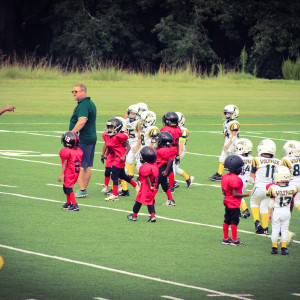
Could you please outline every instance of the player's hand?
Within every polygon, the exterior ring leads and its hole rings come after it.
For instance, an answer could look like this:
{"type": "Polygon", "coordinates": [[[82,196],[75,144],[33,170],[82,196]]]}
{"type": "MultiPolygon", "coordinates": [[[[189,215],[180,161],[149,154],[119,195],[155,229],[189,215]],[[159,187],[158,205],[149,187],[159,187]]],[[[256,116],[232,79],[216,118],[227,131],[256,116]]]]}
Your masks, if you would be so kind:
{"type": "Polygon", "coordinates": [[[178,165],[179,165],[180,161],[180,156],[178,155],[176,155],[175,160],[175,164],[178,165]]]}
{"type": "Polygon", "coordinates": [[[122,156],[120,159],[120,162],[124,162],[126,158],[126,156],[122,156]]]}
{"type": "Polygon", "coordinates": [[[272,215],[269,214],[268,220],[271,222],[272,220],[272,215]]]}
{"type": "Polygon", "coordinates": [[[62,181],[62,176],[59,176],[57,180],[60,182],[62,181]]]}
{"type": "Polygon", "coordinates": [[[166,171],[164,171],[160,174],[165,177],[168,175],[166,171]]]}
{"type": "Polygon", "coordinates": [[[104,165],[106,158],[107,160],[107,157],[103,155],[101,157],[101,161],[104,165]]]}
{"type": "Polygon", "coordinates": [[[227,145],[222,148],[226,151],[228,151],[229,147],[229,145],[228,147],[227,145]]]}
{"type": "Polygon", "coordinates": [[[14,113],[14,109],[15,109],[17,108],[12,105],[6,105],[5,107],[6,111],[13,111],[14,113]]]}
{"type": "Polygon", "coordinates": [[[249,197],[251,195],[249,193],[245,193],[244,196],[245,197],[249,197]]]}

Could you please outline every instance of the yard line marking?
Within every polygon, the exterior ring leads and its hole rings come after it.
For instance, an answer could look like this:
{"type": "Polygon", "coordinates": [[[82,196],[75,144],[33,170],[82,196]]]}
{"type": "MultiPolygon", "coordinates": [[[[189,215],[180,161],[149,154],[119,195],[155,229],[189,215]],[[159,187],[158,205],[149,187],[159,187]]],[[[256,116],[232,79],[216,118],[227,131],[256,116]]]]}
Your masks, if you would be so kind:
{"type": "Polygon", "coordinates": [[[291,295],[298,296],[300,296],[300,294],[298,293],[291,293],[291,295]]]}
{"type": "Polygon", "coordinates": [[[64,187],[62,185],[56,184],[47,184],[45,185],[58,187],[64,187]]]}
{"type": "Polygon", "coordinates": [[[249,298],[246,298],[232,294],[222,292],[198,286],[190,285],[173,281],[150,276],[121,270],[108,267],[91,263],[75,260],[63,257],[56,256],[38,252],[27,250],[6,245],[0,244],[0,247],[11,250],[19,252],[42,257],[49,258],[57,260],[76,264],[95,268],[103,270],[131,276],[158,282],[192,289],[199,290],[220,295],[220,296],[224,296],[239,299],[249,300],[249,298]]]}
{"type": "MultiPolygon", "coordinates": [[[[177,300],[184,300],[184,299],[171,296],[165,295],[160,296],[163,298],[177,300]]],[[[217,294],[219,295],[217,296],[223,296],[221,295],[217,294]]]]}
{"type": "Polygon", "coordinates": [[[18,186],[12,186],[8,185],[0,184],[0,186],[6,187],[10,187],[13,188],[18,186]]]}
{"type": "Polygon", "coordinates": [[[108,300],[110,299],[99,297],[95,297],[92,299],[99,300],[108,300]]]}
{"type": "MultiPolygon", "coordinates": [[[[236,295],[247,297],[252,297],[255,295],[249,294],[233,294],[236,295]]],[[[209,294],[206,296],[217,297],[222,296],[218,294],[209,294]]]]}
{"type": "MultiPolygon", "coordinates": [[[[155,216],[159,219],[176,222],[194,225],[199,226],[209,227],[211,228],[222,229],[223,231],[223,226],[214,225],[196,222],[192,221],[188,221],[184,220],[165,217],[157,215],[155,216]]],[[[44,201],[59,203],[66,203],[62,201],[45,198],[36,197],[25,195],[13,193],[3,192],[0,191],[0,194],[2,194],[20,197],[44,201]]],[[[94,208],[109,210],[128,213],[132,213],[132,210],[126,210],[109,207],[105,207],[101,206],[84,204],[79,204],[83,207],[94,208]]],[[[263,237],[271,238],[271,235],[265,236],[267,235],[258,235],[254,232],[239,229],[238,231],[240,232],[258,236],[263,237]]],[[[144,213],[139,213],[139,215],[148,216],[148,214],[144,213]]],[[[293,240],[294,243],[299,243],[300,245],[300,241],[293,240]]]]}

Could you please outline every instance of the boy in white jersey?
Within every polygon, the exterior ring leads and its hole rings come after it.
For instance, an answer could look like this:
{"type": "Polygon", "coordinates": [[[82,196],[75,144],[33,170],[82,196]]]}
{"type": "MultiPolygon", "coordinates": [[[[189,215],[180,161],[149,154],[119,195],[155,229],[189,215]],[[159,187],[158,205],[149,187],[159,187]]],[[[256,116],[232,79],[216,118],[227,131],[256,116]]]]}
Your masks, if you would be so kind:
{"type": "Polygon", "coordinates": [[[250,205],[255,225],[255,234],[264,234],[268,235],[268,209],[269,199],[266,195],[266,186],[272,182],[273,174],[276,167],[280,165],[280,160],[274,157],[276,150],[276,145],[272,140],[268,139],[263,139],[260,143],[257,148],[257,157],[253,158],[250,177],[253,182],[254,188],[250,200],[250,205]],[[259,214],[261,214],[262,224],[260,221],[259,214]]]}
{"type": "MultiPolygon", "coordinates": [[[[185,122],[185,118],[183,114],[179,112],[175,112],[178,116],[178,125],[181,129],[181,134],[179,138],[179,160],[177,164],[175,160],[174,160],[173,164],[173,168],[176,174],[182,176],[185,180],[187,184],[187,188],[189,188],[194,180],[194,176],[190,176],[183,170],[178,166],[185,155],[186,151],[186,144],[188,140],[189,134],[189,133],[188,129],[184,127],[185,122]]],[[[180,187],[179,186],[175,180],[174,182],[174,188],[180,187]]]]}
{"type": "Polygon", "coordinates": [[[281,243],[282,241],[281,254],[284,255],[288,255],[289,253],[287,247],[289,231],[288,230],[291,216],[290,209],[290,205],[294,197],[297,193],[297,189],[295,185],[289,183],[291,176],[289,168],[285,166],[280,166],[275,169],[274,175],[274,184],[269,187],[267,194],[271,199],[269,205],[269,220],[272,221],[272,236],[271,234],[272,247],[271,254],[278,254],[278,236],[281,231],[281,243]]]}
{"type": "Polygon", "coordinates": [[[223,124],[223,135],[225,139],[223,148],[221,154],[219,158],[219,167],[217,173],[208,178],[212,181],[221,181],[222,174],[224,169],[224,163],[226,158],[231,155],[235,153],[235,149],[236,143],[238,139],[240,127],[240,123],[236,120],[239,115],[239,111],[236,105],[227,105],[223,111],[226,120],[223,124]]]}
{"type": "MultiPolygon", "coordinates": [[[[139,152],[143,147],[148,146],[152,147],[155,143],[159,133],[159,129],[155,126],[154,125],[156,122],[156,114],[152,111],[145,111],[141,114],[141,118],[140,122],[141,122],[139,134],[139,140],[140,148],[139,152]]],[[[139,170],[142,164],[140,160],[141,157],[139,153],[137,156],[136,162],[136,166],[137,170],[139,170]]]]}
{"type": "MultiPolygon", "coordinates": [[[[236,154],[240,157],[241,157],[244,163],[243,169],[241,173],[238,176],[242,179],[243,183],[243,191],[241,192],[245,193],[247,187],[250,181],[250,172],[252,164],[253,157],[249,154],[251,153],[253,149],[253,145],[251,141],[250,140],[245,138],[242,138],[237,141],[236,146],[236,154]]],[[[243,212],[240,217],[247,219],[246,218],[250,217],[250,213],[244,198],[242,198],[241,204],[241,208],[243,212]]]]}

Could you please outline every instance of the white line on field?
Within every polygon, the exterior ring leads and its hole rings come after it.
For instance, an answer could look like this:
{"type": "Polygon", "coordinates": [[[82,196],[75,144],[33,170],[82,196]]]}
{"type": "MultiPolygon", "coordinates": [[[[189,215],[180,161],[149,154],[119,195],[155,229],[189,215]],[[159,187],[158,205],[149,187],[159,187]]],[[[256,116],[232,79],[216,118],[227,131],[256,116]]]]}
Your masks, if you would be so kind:
{"type": "MultiPolygon", "coordinates": [[[[159,219],[161,219],[175,222],[201,226],[213,228],[220,229],[224,230],[222,226],[213,225],[202,223],[190,221],[186,221],[184,220],[165,217],[157,215],[155,216],[159,219]]],[[[65,202],[52,199],[51,199],[36,197],[25,195],[13,193],[3,192],[0,191],[0,194],[9,195],[19,197],[32,199],[51,202],[60,203],[65,203],[65,202]]],[[[120,209],[110,207],[106,207],[93,205],[83,204],[79,205],[83,207],[94,208],[109,210],[128,213],[132,213],[132,211],[131,211],[120,209]]],[[[248,231],[239,229],[238,232],[243,233],[245,233],[258,236],[263,237],[271,238],[271,236],[261,235],[257,235],[253,232],[248,231]]],[[[139,213],[139,215],[148,216],[148,214],[143,213],[139,213]]],[[[296,243],[300,243],[300,241],[293,240],[295,241],[292,242],[296,243]]]]}
{"type": "Polygon", "coordinates": [[[199,290],[220,295],[221,296],[229,297],[239,299],[250,300],[247,298],[233,294],[224,293],[219,291],[213,290],[198,286],[190,285],[173,281],[145,275],[126,271],[112,268],[90,263],[80,261],[62,257],[50,255],[43,253],[22,249],[6,245],[0,244],[0,247],[11,250],[19,252],[42,257],[49,258],[57,260],[76,264],[95,268],[103,270],[117,273],[136,277],[149,280],[181,287],[199,290]]]}
{"type": "Polygon", "coordinates": [[[298,296],[300,296],[300,293],[291,293],[291,295],[298,296]]]}
{"type": "Polygon", "coordinates": [[[108,300],[110,299],[99,297],[95,297],[92,299],[99,300],[108,300]]]}
{"type": "Polygon", "coordinates": [[[184,300],[184,299],[171,296],[165,295],[161,295],[162,299],[163,298],[175,300],[184,300]]]}
{"type": "MultiPolygon", "coordinates": [[[[235,295],[247,297],[252,297],[255,295],[249,294],[233,294],[235,295]]],[[[217,297],[222,295],[216,294],[209,294],[206,296],[217,297]]]]}
{"type": "Polygon", "coordinates": [[[13,188],[18,186],[12,186],[8,185],[0,184],[0,186],[6,187],[10,187],[13,188]]]}

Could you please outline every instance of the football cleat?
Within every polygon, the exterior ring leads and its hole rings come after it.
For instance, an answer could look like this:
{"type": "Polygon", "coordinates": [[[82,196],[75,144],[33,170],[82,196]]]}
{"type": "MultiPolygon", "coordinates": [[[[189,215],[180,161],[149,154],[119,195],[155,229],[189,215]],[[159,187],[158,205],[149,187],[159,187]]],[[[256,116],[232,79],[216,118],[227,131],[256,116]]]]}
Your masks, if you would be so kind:
{"type": "Polygon", "coordinates": [[[118,193],[118,196],[130,196],[129,191],[129,190],[124,191],[123,189],[122,191],[118,193]]]}
{"type": "Polygon", "coordinates": [[[289,255],[289,252],[287,248],[283,247],[281,249],[281,255],[289,255]]]}
{"type": "Polygon", "coordinates": [[[241,218],[248,219],[246,218],[250,217],[250,213],[248,209],[247,209],[241,214],[241,218]]]}
{"type": "Polygon", "coordinates": [[[118,201],[119,199],[117,195],[110,194],[107,198],[104,199],[107,201],[118,201]]]}
{"type": "Polygon", "coordinates": [[[230,245],[237,246],[243,245],[243,244],[238,238],[237,241],[232,240],[230,244],[230,245]]]}
{"type": "Polygon", "coordinates": [[[107,197],[108,196],[112,194],[112,189],[104,193],[107,197]]]}
{"type": "Polygon", "coordinates": [[[272,255],[278,254],[278,249],[276,247],[272,247],[271,252],[272,255]]]}
{"type": "Polygon", "coordinates": [[[220,174],[216,173],[212,176],[208,178],[212,181],[221,181],[221,177],[222,177],[220,174]]]}
{"type": "Polygon", "coordinates": [[[151,217],[151,215],[148,220],[148,222],[156,222],[156,217],[155,216],[151,217]]]}
{"type": "Polygon", "coordinates": [[[175,189],[174,187],[170,187],[171,194],[172,193],[174,193],[175,189]]]}
{"type": "Polygon", "coordinates": [[[131,221],[137,221],[137,216],[133,216],[133,214],[129,214],[131,215],[127,215],[127,219],[131,221]]]}
{"type": "Polygon", "coordinates": [[[79,208],[77,202],[75,205],[71,205],[68,209],[68,211],[79,211],[79,208]]]}
{"type": "Polygon", "coordinates": [[[190,187],[192,184],[194,180],[194,176],[190,176],[190,177],[187,181],[186,179],[187,187],[187,188],[191,188],[190,187]]]}
{"type": "Polygon", "coordinates": [[[179,183],[178,185],[177,181],[174,181],[174,186],[173,184],[174,188],[179,188],[179,183]]]}
{"type": "Polygon", "coordinates": [[[80,190],[75,194],[75,198],[83,198],[88,196],[88,194],[86,190],[80,190]]]}
{"type": "Polygon", "coordinates": [[[269,227],[263,229],[265,235],[269,235],[268,228],[269,227]]]}
{"type": "Polygon", "coordinates": [[[226,245],[230,245],[232,243],[232,239],[230,238],[226,239],[223,239],[222,244],[226,245]]]}
{"type": "Polygon", "coordinates": [[[174,200],[170,200],[168,199],[166,203],[162,205],[165,206],[175,206],[176,205],[174,200]]]}
{"type": "Polygon", "coordinates": [[[108,186],[106,186],[104,185],[102,190],[100,191],[103,193],[107,193],[108,191],[108,186]]]}
{"type": "Polygon", "coordinates": [[[64,209],[68,209],[72,204],[70,203],[66,203],[60,208],[64,209]]]}

